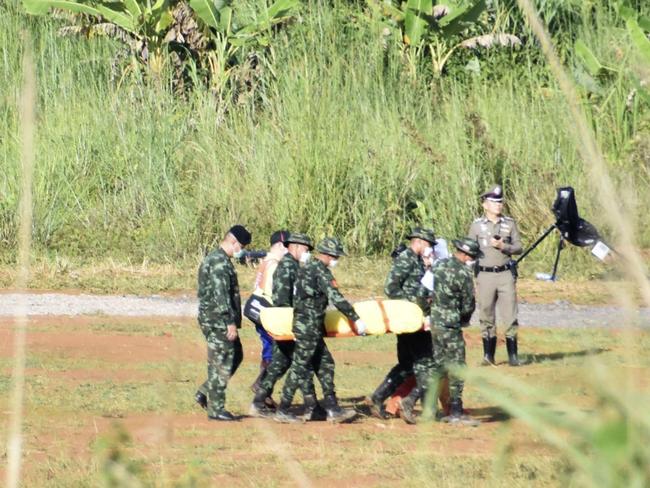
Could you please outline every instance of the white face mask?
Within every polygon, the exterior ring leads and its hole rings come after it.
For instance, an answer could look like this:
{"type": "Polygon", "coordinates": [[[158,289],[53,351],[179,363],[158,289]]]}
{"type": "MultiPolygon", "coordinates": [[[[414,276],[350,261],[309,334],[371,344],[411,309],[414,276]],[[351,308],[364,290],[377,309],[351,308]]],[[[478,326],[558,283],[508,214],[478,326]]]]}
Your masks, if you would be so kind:
{"type": "Polygon", "coordinates": [[[244,250],[241,246],[238,250],[233,253],[233,257],[236,259],[237,259],[241,258],[244,254],[244,250]]]}
{"type": "Polygon", "coordinates": [[[426,247],[423,252],[423,257],[427,258],[433,255],[433,247],[429,246],[430,247],[426,247]]]}
{"type": "Polygon", "coordinates": [[[299,261],[304,264],[306,264],[309,260],[311,256],[310,252],[306,251],[308,252],[304,252],[300,257],[299,261]]]}
{"type": "Polygon", "coordinates": [[[336,267],[338,263],[338,260],[336,259],[331,259],[329,263],[329,268],[333,268],[332,269],[336,267]]]}
{"type": "Polygon", "coordinates": [[[466,260],[465,265],[471,268],[473,268],[475,266],[476,260],[470,260],[472,261],[467,261],[466,260]]]}

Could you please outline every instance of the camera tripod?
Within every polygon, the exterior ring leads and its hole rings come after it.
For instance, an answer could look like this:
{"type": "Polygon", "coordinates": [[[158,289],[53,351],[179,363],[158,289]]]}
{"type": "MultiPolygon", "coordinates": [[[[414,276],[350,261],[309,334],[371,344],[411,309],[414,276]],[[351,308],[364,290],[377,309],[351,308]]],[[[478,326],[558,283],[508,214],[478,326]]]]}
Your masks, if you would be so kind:
{"type": "MultiPolygon", "coordinates": [[[[516,266],[529,254],[555,229],[560,230],[557,224],[558,223],[554,223],[525,251],[523,253],[519,258],[515,260],[516,266]]],[[[557,269],[559,264],[560,254],[565,246],[565,239],[561,232],[559,232],[559,240],[558,244],[552,272],[550,276],[550,281],[556,281],[557,269]]]]}

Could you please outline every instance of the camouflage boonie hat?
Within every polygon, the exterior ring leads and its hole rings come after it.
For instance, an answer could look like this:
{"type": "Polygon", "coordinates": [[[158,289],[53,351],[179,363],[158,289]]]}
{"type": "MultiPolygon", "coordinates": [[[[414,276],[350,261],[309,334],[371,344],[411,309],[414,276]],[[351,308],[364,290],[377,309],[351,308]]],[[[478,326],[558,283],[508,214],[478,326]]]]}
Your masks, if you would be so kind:
{"type": "Polygon", "coordinates": [[[462,252],[474,258],[480,257],[484,256],[480,249],[478,242],[470,238],[463,238],[461,239],[456,239],[452,241],[455,247],[462,252]]]}
{"type": "Polygon", "coordinates": [[[326,237],[317,244],[316,250],[320,252],[334,257],[344,256],[348,255],[345,252],[341,243],[338,239],[331,237],[326,237]]]}
{"type": "Polygon", "coordinates": [[[310,238],[305,234],[299,233],[295,233],[291,232],[287,240],[287,244],[293,243],[307,246],[311,251],[314,247],[310,238]]]}
{"type": "Polygon", "coordinates": [[[424,240],[434,245],[436,244],[436,241],[433,229],[428,229],[419,227],[415,227],[407,236],[408,239],[419,238],[424,240]]]}

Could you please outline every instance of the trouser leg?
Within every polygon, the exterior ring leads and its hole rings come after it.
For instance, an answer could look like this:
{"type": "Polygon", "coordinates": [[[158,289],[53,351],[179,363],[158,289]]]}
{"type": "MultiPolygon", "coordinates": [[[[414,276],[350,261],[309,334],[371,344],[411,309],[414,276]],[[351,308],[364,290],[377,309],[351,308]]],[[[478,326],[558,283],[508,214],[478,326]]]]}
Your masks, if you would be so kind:
{"type": "Polygon", "coordinates": [[[296,339],[292,362],[288,372],[281,396],[282,404],[291,404],[296,391],[299,387],[304,393],[308,388],[308,384],[313,373],[312,360],[320,338],[321,341],[323,337],[302,337],[296,339]]]}
{"type": "Polygon", "coordinates": [[[477,281],[479,314],[479,320],[482,337],[486,340],[496,336],[496,327],[495,323],[496,317],[496,313],[495,309],[497,296],[497,283],[495,277],[496,273],[482,272],[478,275],[477,281]]]}
{"type": "Polygon", "coordinates": [[[295,346],[294,341],[276,341],[273,345],[273,352],[271,362],[267,368],[266,374],[262,380],[260,386],[266,391],[268,395],[272,394],[275,385],[280,378],[288,371],[291,364],[295,346]]]}
{"type": "MultiPolygon", "coordinates": [[[[215,416],[221,411],[225,409],[226,388],[229,380],[232,374],[236,369],[235,365],[236,349],[235,342],[228,341],[224,334],[216,334],[208,342],[208,358],[207,405],[208,415],[215,416]]],[[[239,344],[239,349],[241,352],[241,344],[239,344]]]]}
{"type": "Polygon", "coordinates": [[[500,318],[506,328],[505,337],[513,339],[517,337],[518,329],[518,309],[516,287],[516,281],[508,270],[507,272],[498,273],[499,283],[497,292],[498,294],[497,306],[500,318]]]}
{"type": "Polygon", "coordinates": [[[262,351],[261,355],[263,361],[268,362],[272,360],[274,340],[263,327],[259,324],[255,324],[256,331],[260,338],[262,345],[262,351]]]}
{"type": "MultiPolygon", "coordinates": [[[[334,360],[323,338],[321,338],[317,345],[312,358],[312,368],[321,385],[322,393],[323,391],[323,398],[335,394],[334,378],[335,366],[334,360]]],[[[304,379],[301,389],[304,395],[312,394],[313,387],[313,380],[311,375],[304,379]]]]}

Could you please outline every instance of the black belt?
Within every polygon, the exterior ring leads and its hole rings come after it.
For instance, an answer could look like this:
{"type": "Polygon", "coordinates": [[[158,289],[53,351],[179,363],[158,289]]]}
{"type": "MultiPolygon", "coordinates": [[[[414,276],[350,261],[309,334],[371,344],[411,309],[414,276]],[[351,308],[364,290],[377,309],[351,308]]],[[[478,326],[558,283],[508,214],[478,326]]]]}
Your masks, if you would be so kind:
{"type": "Polygon", "coordinates": [[[479,272],[492,272],[496,273],[505,271],[511,269],[511,265],[509,262],[508,264],[500,266],[494,266],[490,267],[478,266],[479,272]]]}

